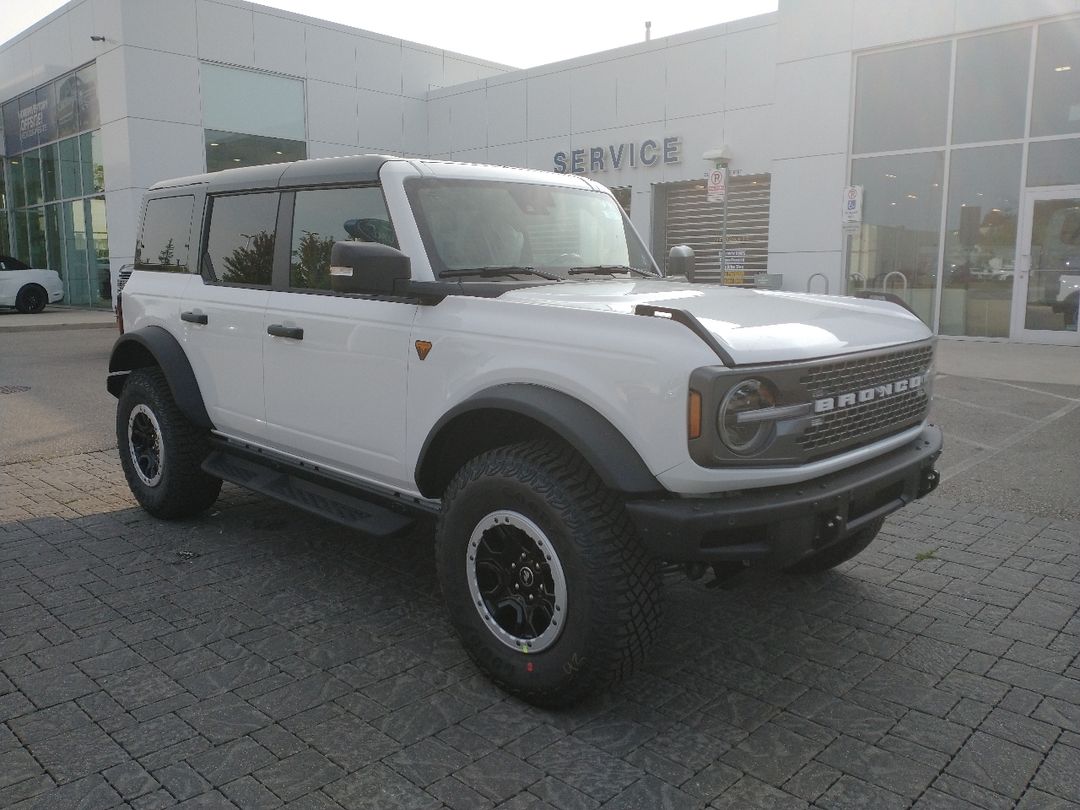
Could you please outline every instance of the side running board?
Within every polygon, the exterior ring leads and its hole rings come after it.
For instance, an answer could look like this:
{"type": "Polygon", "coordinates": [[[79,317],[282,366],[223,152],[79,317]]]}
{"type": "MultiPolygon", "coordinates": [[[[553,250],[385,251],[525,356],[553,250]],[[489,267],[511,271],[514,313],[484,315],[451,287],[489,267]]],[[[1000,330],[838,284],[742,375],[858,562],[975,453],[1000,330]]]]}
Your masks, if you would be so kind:
{"type": "Polygon", "coordinates": [[[315,473],[299,469],[290,469],[290,465],[219,447],[211,452],[201,466],[206,473],[284,502],[325,518],[376,537],[387,538],[399,535],[409,530],[416,522],[412,515],[373,502],[378,496],[347,487],[336,480],[322,479],[315,473]]]}

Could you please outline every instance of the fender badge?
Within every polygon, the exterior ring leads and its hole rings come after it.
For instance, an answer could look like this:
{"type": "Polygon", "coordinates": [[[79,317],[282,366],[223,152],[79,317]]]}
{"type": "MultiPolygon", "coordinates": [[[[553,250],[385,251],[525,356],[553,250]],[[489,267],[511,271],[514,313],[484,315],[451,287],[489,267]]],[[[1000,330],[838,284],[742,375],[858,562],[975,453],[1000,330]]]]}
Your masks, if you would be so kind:
{"type": "Polygon", "coordinates": [[[432,343],[429,341],[418,340],[414,342],[418,357],[421,361],[425,360],[429,353],[432,347],[432,343]]]}

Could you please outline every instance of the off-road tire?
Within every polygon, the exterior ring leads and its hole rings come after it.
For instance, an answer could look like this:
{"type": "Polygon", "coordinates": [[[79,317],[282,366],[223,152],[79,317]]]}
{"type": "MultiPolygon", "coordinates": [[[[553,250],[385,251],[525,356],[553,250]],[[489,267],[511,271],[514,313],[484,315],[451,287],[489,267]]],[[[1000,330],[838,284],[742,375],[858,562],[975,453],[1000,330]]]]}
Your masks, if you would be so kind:
{"type": "Polygon", "coordinates": [[[117,407],[116,433],[122,466],[131,491],[141,506],[153,516],[165,519],[178,519],[196,515],[212,505],[220,492],[222,480],[204,473],[200,466],[210,450],[208,431],[192,424],[177,407],[163,372],[158,367],[137,369],[131,372],[124,384],[117,407]],[[135,410],[142,426],[157,435],[159,463],[150,483],[144,479],[146,471],[140,474],[139,462],[133,456],[129,439],[129,423],[135,410]]]}
{"type": "Polygon", "coordinates": [[[493,449],[467,462],[454,476],[444,496],[436,533],[437,570],[449,616],[471,658],[500,688],[534,705],[553,707],[569,705],[618,682],[642,662],[660,626],[662,601],[660,567],[646,552],[624,510],[621,497],[606,488],[585,461],[566,445],[539,440],[493,449]],[[566,608],[560,633],[546,648],[535,652],[515,649],[499,638],[481,613],[469,587],[470,538],[485,518],[506,509],[527,519],[543,532],[565,575],[566,608]]]}
{"type": "Polygon", "coordinates": [[[819,573],[835,567],[851,559],[866,549],[876,537],[884,522],[884,518],[879,518],[863,529],[851,535],[840,542],[821,551],[785,569],[788,573],[801,575],[819,573]]]}
{"type": "Polygon", "coordinates": [[[48,302],[48,293],[44,288],[37,284],[30,283],[23,286],[19,291],[16,297],[16,308],[20,313],[27,314],[34,314],[39,313],[44,310],[48,302]]]}

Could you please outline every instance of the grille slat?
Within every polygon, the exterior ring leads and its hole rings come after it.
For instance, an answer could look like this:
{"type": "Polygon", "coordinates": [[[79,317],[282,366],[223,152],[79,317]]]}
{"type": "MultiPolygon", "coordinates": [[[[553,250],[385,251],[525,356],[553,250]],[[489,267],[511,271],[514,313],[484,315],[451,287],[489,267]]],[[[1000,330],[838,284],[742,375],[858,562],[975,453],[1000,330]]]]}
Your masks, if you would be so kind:
{"type": "MultiPolygon", "coordinates": [[[[925,385],[915,389],[816,415],[798,442],[809,457],[820,457],[850,446],[899,431],[918,423],[925,417],[930,401],[925,385]]],[[[932,362],[933,346],[922,346],[912,349],[812,366],[799,380],[810,400],[839,396],[925,374],[932,362]]]]}

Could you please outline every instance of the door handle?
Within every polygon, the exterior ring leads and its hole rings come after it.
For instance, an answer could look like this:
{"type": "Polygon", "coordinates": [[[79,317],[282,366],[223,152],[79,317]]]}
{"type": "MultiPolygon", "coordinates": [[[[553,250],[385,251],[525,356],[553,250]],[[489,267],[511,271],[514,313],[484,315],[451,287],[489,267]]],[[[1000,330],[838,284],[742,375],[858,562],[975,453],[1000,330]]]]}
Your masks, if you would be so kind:
{"type": "Polygon", "coordinates": [[[290,327],[280,324],[273,324],[267,327],[267,334],[274,336],[288,338],[298,340],[302,340],[304,335],[304,330],[299,327],[290,327]]]}
{"type": "Polygon", "coordinates": [[[181,320],[187,322],[204,325],[208,324],[208,316],[200,312],[190,311],[181,312],[181,320]]]}

